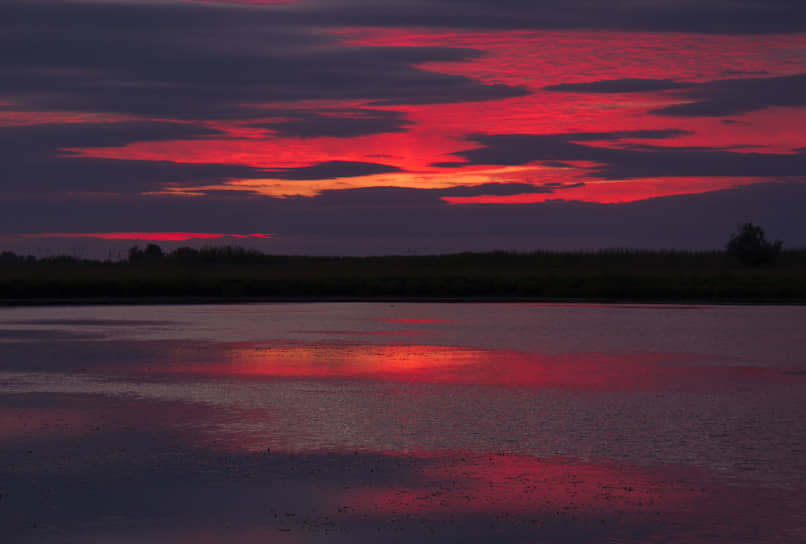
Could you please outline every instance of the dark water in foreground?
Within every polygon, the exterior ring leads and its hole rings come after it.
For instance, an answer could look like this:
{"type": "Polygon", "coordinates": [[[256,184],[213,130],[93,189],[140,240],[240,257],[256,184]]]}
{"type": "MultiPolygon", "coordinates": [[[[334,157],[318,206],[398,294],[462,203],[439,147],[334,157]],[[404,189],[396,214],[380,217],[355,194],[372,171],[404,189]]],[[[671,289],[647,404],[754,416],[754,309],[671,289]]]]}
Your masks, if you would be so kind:
{"type": "Polygon", "coordinates": [[[413,542],[805,542],[806,531],[806,307],[749,307],[487,304],[268,304],[231,306],[25,308],[0,310],[0,534],[2,542],[413,542]]]}

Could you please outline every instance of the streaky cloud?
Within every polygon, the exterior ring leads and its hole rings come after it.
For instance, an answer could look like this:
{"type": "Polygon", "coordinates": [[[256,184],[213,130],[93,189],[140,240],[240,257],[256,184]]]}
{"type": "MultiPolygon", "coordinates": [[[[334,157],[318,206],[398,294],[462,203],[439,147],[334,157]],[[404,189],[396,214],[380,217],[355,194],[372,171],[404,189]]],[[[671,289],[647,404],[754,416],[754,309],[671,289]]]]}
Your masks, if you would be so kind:
{"type": "Polygon", "coordinates": [[[667,147],[648,145],[616,147],[595,146],[596,141],[617,141],[621,139],[642,138],[637,134],[652,135],[652,131],[628,132],[605,133],[517,134],[475,135],[468,139],[477,148],[453,153],[464,161],[438,163],[433,166],[456,168],[471,165],[523,165],[545,161],[552,163],[572,161],[585,161],[599,164],[590,168],[590,175],[604,179],[659,178],[684,177],[801,177],[806,169],[806,153],[770,153],[748,152],[715,148],[667,147]]]}
{"type": "Polygon", "coordinates": [[[265,112],[265,116],[276,116],[282,119],[266,122],[252,123],[247,126],[254,128],[263,128],[273,131],[277,137],[298,138],[307,138],[326,137],[347,138],[401,132],[412,126],[411,122],[407,120],[405,114],[396,111],[365,108],[311,111],[312,110],[270,110],[265,112]]]}
{"type": "Polygon", "coordinates": [[[400,168],[379,163],[344,161],[328,161],[321,163],[304,167],[266,170],[266,177],[289,180],[318,180],[357,177],[403,171],[400,168]]]}
{"type": "Polygon", "coordinates": [[[528,88],[497,83],[487,84],[464,76],[433,72],[419,67],[428,62],[465,62],[479,57],[483,52],[471,48],[435,46],[409,47],[367,47],[346,45],[301,15],[296,25],[283,18],[284,11],[182,2],[23,2],[11,0],[0,5],[0,87],[3,99],[25,109],[74,110],[187,120],[259,119],[266,105],[275,102],[350,100],[382,105],[444,103],[493,100],[529,94],[528,88]]]}
{"type": "Polygon", "coordinates": [[[691,87],[693,84],[666,79],[621,78],[623,79],[604,80],[576,83],[564,83],[543,87],[543,90],[562,92],[585,93],[625,93],[648,92],[672,90],[691,87]]]}
{"type": "Polygon", "coordinates": [[[655,109],[650,112],[657,115],[681,117],[716,117],[742,114],[774,107],[806,107],[806,73],[786,76],[755,78],[742,78],[719,80],[694,86],[681,94],[688,102],[655,109]]]}
{"type": "Polygon", "coordinates": [[[806,247],[806,182],[758,184],[706,193],[653,198],[624,204],[605,204],[561,201],[515,204],[450,205],[442,201],[438,190],[374,188],[324,192],[316,197],[285,199],[261,197],[210,196],[199,198],[124,196],[113,199],[83,198],[71,200],[15,197],[0,218],[0,232],[136,232],[146,216],[153,231],[177,231],[178,224],[187,232],[271,232],[275,236],[259,247],[272,253],[359,255],[416,252],[451,252],[469,250],[591,249],[612,247],[706,249],[720,249],[738,224],[749,221],[764,225],[770,237],[783,240],[787,247],[806,247]]]}

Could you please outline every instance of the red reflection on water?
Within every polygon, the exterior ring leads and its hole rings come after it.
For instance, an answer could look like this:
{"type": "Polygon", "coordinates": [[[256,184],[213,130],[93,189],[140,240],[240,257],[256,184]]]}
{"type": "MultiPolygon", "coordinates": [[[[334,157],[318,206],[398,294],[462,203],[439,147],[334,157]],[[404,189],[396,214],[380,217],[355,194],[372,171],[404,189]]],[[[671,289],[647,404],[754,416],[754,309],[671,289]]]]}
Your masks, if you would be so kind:
{"type": "Polygon", "coordinates": [[[309,334],[324,335],[357,336],[367,335],[374,336],[415,336],[432,334],[426,331],[410,330],[374,331],[352,330],[298,330],[289,332],[294,333],[309,334]]]}
{"type": "Polygon", "coordinates": [[[171,373],[248,378],[315,378],[366,379],[398,382],[543,388],[565,388],[595,390],[654,390],[710,388],[728,383],[780,382],[805,379],[799,375],[776,369],[710,363],[705,356],[678,354],[601,354],[592,353],[549,354],[425,345],[375,345],[346,343],[342,344],[285,344],[265,345],[243,344],[230,345],[202,361],[190,362],[180,352],[173,362],[148,368],[148,372],[171,373]]]}
{"type": "Polygon", "coordinates": [[[444,319],[411,318],[361,318],[364,320],[370,321],[394,323],[409,324],[425,324],[448,323],[454,323],[454,320],[444,319]]]}
{"type": "Polygon", "coordinates": [[[2,407],[0,411],[0,440],[11,440],[26,437],[41,437],[47,435],[68,435],[80,433],[90,428],[98,418],[90,410],[64,407],[58,408],[34,407],[2,407]]]}
{"type": "Polygon", "coordinates": [[[548,460],[516,455],[475,455],[451,454],[427,458],[414,485],[399,487],[361,487],[345,491],[337,500],[358,510],[382,514],[448,515],[491,514],[523,515],[531,513],[580,517],[599,517],[613,519],[613,514],[648,513],[657,515],[668,512],[680,513],[693,508],[706,494],[702,485],[693,484],[697,475],[690,468],[673,470],[668,468],[647,469],[592,463],[571,463],[559,460],[548,460]]]}
{"type": "Polygon", "coordinates": [[[247,377],[356,378],[371,378],[399,380],[415,380],[451,368],[462,368],[478,364],[483,352],[477,350],[435,346],[409,345],[371,345],[357,344],[337,345],[315,344],[265,346],[237,345],[222,354],[222,359],[209,362],[187,363],[181,360],[160,369],[170,372],[247,377]]]}
{"type": "MultiPolygon", "coordinates": [[[[8,444],[23,444],[27,441],[42,441],[58,438],[90,437],[97,440],[109,433],[115,436],[115,442],[121,445],[124,441],[141,440],[143,434],[147,434],[150,440],[198,446],[217,451],[246,451],[244,444],[263,446],[269,439],[260,428],[255,428],[255,423],[270,421],[273,414],[262,408],[215,406],[203,402],[153,398],[160,393],[158,387],[151,398],[136,399],[112,395],[49,395],[41,401],[46,406],[0,406],[0,446],[8,444]]],[[[165,390],[166,397],[172,395],[171,390],[165,390]]]]}
{"type": "Polygon", "coordinates": [[[293,3],[298,0],[182,0],[187,2],[204,3],[227,4],[261,5],[273,5],[293,3]]]}

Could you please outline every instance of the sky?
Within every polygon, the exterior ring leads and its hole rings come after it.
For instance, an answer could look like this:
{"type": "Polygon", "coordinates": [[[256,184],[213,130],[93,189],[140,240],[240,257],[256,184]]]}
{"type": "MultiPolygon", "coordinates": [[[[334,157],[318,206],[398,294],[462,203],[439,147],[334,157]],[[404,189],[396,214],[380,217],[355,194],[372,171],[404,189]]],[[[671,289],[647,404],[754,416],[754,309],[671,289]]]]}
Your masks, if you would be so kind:
{"type": "Polygon", "coordinates": [[[121,256],[132,244],[161,243],[167,250],[181,245],[241,245],[272,253],[367,255],[496,250],[585,250],[603,248],[718,249],[739,224],[752,220],[787,247],[806,247],[806,4],[801,0],[223,0],[0,0],[0,248],[34,255],[121,256]]]}

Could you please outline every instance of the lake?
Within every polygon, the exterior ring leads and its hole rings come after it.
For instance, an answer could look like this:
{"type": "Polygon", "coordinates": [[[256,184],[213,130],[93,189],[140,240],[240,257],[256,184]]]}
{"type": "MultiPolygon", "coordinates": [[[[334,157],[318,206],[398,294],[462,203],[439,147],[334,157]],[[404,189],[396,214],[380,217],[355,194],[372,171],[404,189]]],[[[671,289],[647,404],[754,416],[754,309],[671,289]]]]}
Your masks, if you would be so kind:
{"type": "Polygon", "coordinates": [[[806,307],[549,304],[299,303],[242,305],[29,307],[0,309],[0,536],[4,542],[413,542],[678,543],[806,542],[806,307]]]}

